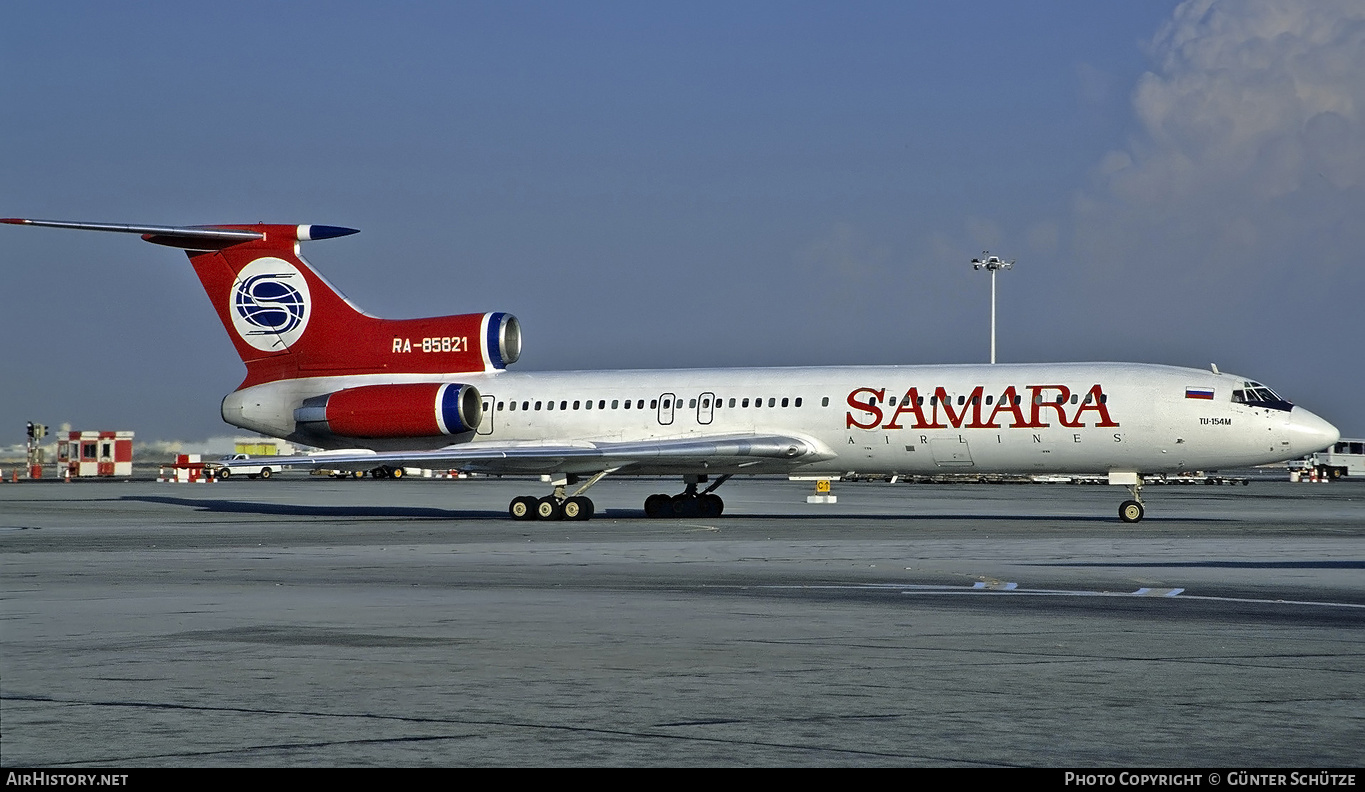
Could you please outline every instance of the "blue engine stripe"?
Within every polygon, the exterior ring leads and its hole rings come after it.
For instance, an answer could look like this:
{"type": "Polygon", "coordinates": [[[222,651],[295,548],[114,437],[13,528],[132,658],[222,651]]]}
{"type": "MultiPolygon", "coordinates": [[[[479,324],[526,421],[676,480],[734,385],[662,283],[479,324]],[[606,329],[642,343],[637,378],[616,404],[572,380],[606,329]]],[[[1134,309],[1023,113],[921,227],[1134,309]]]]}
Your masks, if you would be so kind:
{"type": "Polygon", "coordinates": [[[487,327],[486,348],[493,367],[500,370],[506,368],[502,357],[500,345],[500,331],[506,314],[502,312],[494,312],[490,314],[487,327]]]}
{"type": "Polygon", "coordinates": [[[460,412],[461,397],[467,385],[451,384],[443,390],[441,409],[441,414],[448,433],[453,435],[469,431],[470,427],[466,426],[462,420],[460,412]]]}

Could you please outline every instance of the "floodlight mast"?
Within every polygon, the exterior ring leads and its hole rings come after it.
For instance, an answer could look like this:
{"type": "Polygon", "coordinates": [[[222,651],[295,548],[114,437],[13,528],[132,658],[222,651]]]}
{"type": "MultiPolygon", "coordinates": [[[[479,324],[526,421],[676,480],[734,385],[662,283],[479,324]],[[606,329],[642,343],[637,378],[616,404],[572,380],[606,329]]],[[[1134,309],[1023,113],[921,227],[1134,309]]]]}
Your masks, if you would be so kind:
{"type": "Polygon", "coordinates": [[[1011,269],[1016,260],[1003,261],[1000,257],[991,255],[987,251],[983,251],[981,257],[972,259],[973,270],[987,269],[991,275],[990,345],[990,364],[996,364],[996,274],[999,269],[1011,269]]]}

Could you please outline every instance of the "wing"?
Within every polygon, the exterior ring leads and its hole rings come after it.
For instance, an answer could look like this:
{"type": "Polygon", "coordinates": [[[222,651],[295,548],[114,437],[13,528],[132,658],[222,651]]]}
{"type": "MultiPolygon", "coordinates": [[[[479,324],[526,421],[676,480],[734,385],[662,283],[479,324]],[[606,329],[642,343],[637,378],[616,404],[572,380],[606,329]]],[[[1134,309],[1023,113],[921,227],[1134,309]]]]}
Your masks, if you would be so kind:
{"type": "Polygon", "coordinates": [[[270,457],[273,465],[361,471],[380,466],[430,468],[506,474],[590,473],[610,469],[622,469],[633,474],[668,474],[682,472],[784,472],[809,463],[831,459],[837,456],[810,439],[780,435],[722,435],[621,442],[589,441],[550,444],[531,442],[468,442],[434,450],[377,452],[364,449],[325,451],[312,454],[270,457]]]}

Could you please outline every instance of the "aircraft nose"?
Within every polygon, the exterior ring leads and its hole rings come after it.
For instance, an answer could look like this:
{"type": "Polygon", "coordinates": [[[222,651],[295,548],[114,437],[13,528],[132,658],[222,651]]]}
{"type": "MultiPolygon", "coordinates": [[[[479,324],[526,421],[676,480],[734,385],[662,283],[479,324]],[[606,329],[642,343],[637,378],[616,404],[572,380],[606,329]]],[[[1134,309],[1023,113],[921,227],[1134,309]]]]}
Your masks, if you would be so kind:
{"type": "Polygon", "coordinates": [[[1296,406],[1291,411],[1288,423],[1288,434],[1291,447],[1296,455],[1304,455],[1322,450],[1336,443],[1340,437],[1340,432],[1336,427],[1313,413],[1296,406]]]}

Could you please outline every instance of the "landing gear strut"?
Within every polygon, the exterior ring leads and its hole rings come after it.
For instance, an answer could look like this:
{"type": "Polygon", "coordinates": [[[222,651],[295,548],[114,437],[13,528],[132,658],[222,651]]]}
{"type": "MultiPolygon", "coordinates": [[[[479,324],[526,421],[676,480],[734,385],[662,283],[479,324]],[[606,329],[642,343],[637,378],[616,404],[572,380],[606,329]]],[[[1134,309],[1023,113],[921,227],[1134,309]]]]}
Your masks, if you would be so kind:
{"type": "Polygon", "coordinates": [[[590,519],[595,511],[593,502],[581,494],[617,468],[613,468],[596,473],[581,487],[571,495],[567,495],[567,486],[578,482],[578,475],[566,474],[559,478],[551,481],[554,487],[553,494],[539,498],[532,496],[520,496],[512,500],[509,505],[509,515],[515,520],[563,520],[584,521],[590,519]]]}
{"type": "Polygon", "coordinates": [[[1134,523],[1142,521],[1145,511],[1141,498],[1142,479],[1139,474],[1136,484],[1129,486],[1133,499],[1124,501],[1119,508],[1119,514],[1121,521],[1128,523],[1134,523]]]}
{"type": "Polygon", "coordinates": [[[708,488],[699,493],[697,489],[698,484],[707,480],[707,475],[692,475],[684,476],[686,487],[684,492],[677,495],[656,494],[648,497],[643,505],[646,516],[651,518],[668,517],[697,517],[712,518],[721,516],[724,508],[723,500],[712,492],[730,478],[732,474],[726,474],[718,477],[708,488]]]}

